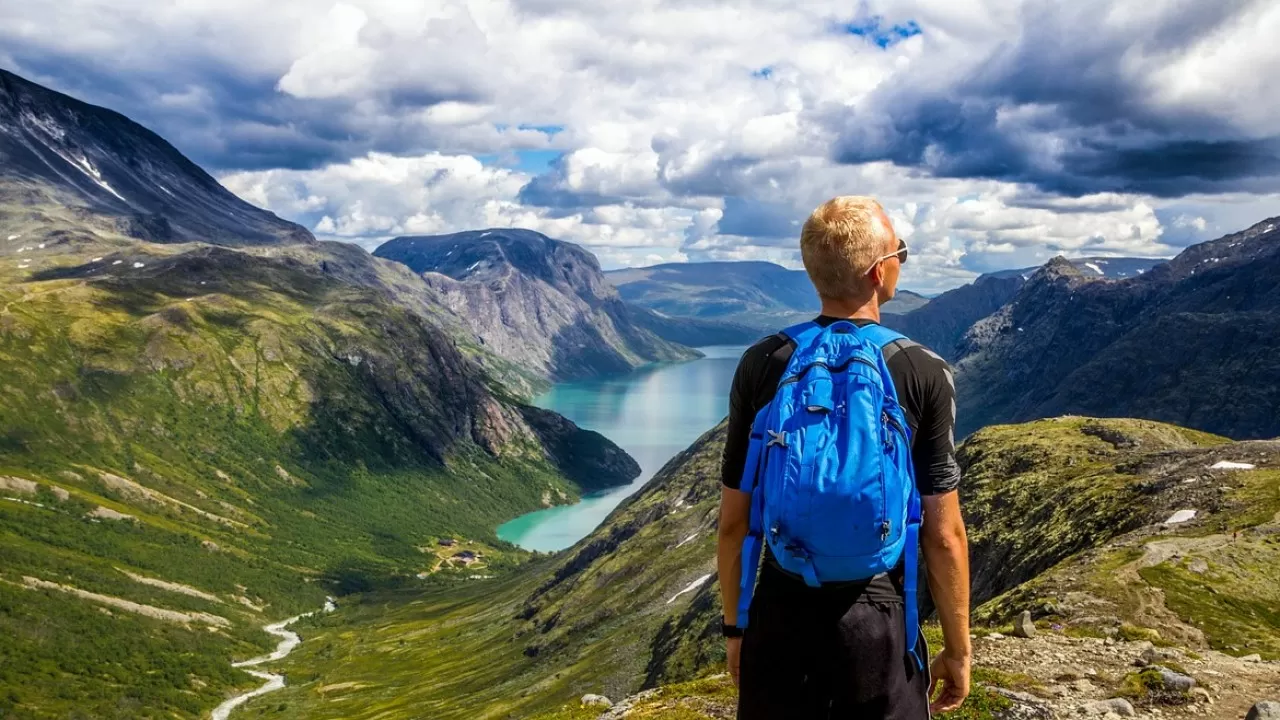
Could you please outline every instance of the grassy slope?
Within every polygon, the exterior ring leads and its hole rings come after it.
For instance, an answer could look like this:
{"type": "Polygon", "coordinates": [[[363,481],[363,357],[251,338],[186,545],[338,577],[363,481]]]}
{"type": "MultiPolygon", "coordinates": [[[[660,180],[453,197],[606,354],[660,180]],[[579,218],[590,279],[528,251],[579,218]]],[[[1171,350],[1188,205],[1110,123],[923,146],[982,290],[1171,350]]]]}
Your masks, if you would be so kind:
{"type": "MultiPolygon", "coordinates": [[[[276,697],[280,705],[260,708],[263,717],[298,718],[516,718],[548,713],[548,719],[588,716],[573,700],[585,693],[602,693],[616,700],[640,689],[690,681],[722,667],[722,647],[713,623],[719,608],[715,579],[668,603],[677,592],[714,569],[714,526],[723,426],[708,433],[612,515],[599,530],[559,557],[548,559],[486,589],[442,585],[428,592],[375,593],[335,615],[315,620],[310,641],[290,661],[292,685],[276,697]]],[[[1202,489],[1181,481],[1219,459],[1258,459],[1265,449],[1150,421],[1063,419],[986,429],[965,443],[966,507],[973,544],[977,601],[992,599],[977,617],[1001,625],[1014,613],[1059,596],[1035,593],[1040,573],[1122,541],[1130,531],[1158,523],[1186,502],[1194,502],[1212,526],[1220,519],[1257,529],[1260,554],[1274,552],[1274,536],[1263,521],[1280,509],[1273,473],[1216,473],[1214,478],[1240,484],[1225,503],[1209,504],[1202,489]]],[[[1264,605],[1275,591],[1262,588],[1274,573],[1260,559],[1237,567],[1236,589],[1219,597],[1222,621],[1202,620],[1212,641],[1212,624],[1266,634],[1273,632],[1264,605]]],[[[697,687],[693,703],[656,703],[653,718],[700,718],[703,699],[714,699],[723,689],[697,687]]],[[[982,719],[1008,703],[983,689],[959,715],[982,719]]],[[[1136,606],[1116,608],[1115,626],[1145,624],[1136,606]]],[[[984,684],[1023,689],[998,672],[979,668],[984,684]]]]}
{"type": "MultiPolygon", "coordinates": [[[[539,506],[548,488],[576,497],[579,490],[548,462],[517,408],[494,399],[434,325],[366,290],[329,279],[297,263],[221,251],[129,259],[114,280],[63,279],[35,282],[5,266],[6,283],[0,290],[0,475],[38,483],[35,495],[13,481],[0,490],[0,643],[0,712],[15,717],[194,717],[221,701],[231,687],[253,687],[259,682],[227,665],[275,644],[257,626],[318,607],[327,593],[401,583],[429,563],[418,547],[449,533],[500,545],[491,530],[501,521],[539,506]],[[166,622],[50,590],[28,588],[28,577],[170,610],[206,612],[229,620],[225,628],[166,622]],[[132,580],[124,571],[193,587],[215,598],[200,598],[132,580]],[[89,517],[99,506],[135,517],[132,521],[89,517]]],[[[523,557],[509,548],[491,558],[490,572],[523,557]]]]}
{"type": "Polygon", "coordinates": [[[1106,421],[1121,449],[1080,431],[1099,424],[1077,419],[1055,424],[1050,421],[985,430],[965,445],[972,452],[1003,441],[1003,452],[1033,448],[1034,465],[1019,472],[1000,471],[1000,457],[979,458],[967,479],[974,495],[968,506],[989,508],[1006,502],[1004,513],[975,522],[976,546],[988,540],[1005,550],[987,557],[1005,571],[990,585],[976,616],[990,622],[1003,622],[1022,610],[1052,604],[1055,622],[1086,632],[1139,632],[1189,648],[1211,648],[1236,655],[1256,653],[1280,659],[1280,555],[1280,442],[1231,443],[1221,438],[1144,421],[1106,421]],[[1062,487],[1080,501],[1024,492],[1023,488],[1062,487]],[[1171,526],[1162,522],[1183,508],[1198,511],[1194,521],[1171,526]],[[1220,459],[1255,464],[1255,470],[1210,470],[1220,459]]]}

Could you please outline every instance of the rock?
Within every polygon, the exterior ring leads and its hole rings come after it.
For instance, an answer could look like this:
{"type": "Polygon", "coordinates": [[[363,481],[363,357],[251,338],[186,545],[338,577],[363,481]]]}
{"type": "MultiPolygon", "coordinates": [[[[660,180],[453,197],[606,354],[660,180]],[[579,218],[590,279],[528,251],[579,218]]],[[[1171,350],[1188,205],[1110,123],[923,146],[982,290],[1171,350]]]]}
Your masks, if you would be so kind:
{"type": "Polygon", "coordinates": [[[1133,651],[1140,654],[1152,649],[1155,645],[1151,642],[1146,640],[1131,642],[1127,647],[1133,651]]]}
{"type": "Polygon", "coordinates": [[[1213,700],[1209,691],[1201,687],[1196,687],[1191,689],[1189,695],[1196,703],[1213,704],[1213,700]]]}
{"type": "Polygon", "coordinates": [[[1246,716],[1246,720],[1280,720],[1280,702],[1272,701],[1260,701],[1253,706],[1246,716]]]}
{"type": "Polygon", "coordinates": [[[1243,662],[1257,663],[1262,662],[1261,655],[1255,653],[1238,658],[1243,662]]]}
{"type": "Polygon", "coordinates": [[[1191,676],[1176,672],[1167,668],[1157,665],[1153,665],[1148,668],[1158,671],[1165,689],[1175,691],[1188,692],[1196,686],[1196,680],[1191,676]]]}
{"type": "Polygon", "coordinates": [[[1024,611],[1019,618],[1014,624],[1013,633],[1014,636],[1024,638],[1034,638],[1037,634],[1037,630],[1033,621],[1030,611],[1024,611]]]}
{"type": "Polygon", "coordinates": [[[1012,706],[1002,716],[1011,720],[1050,720],[1053,716],[1053,712],[1050,706],[1042,699],[1036,696],[993,686],[986,687],[994,693],[1012,701],[1012,706]]]}
{"type": "Polygon", "coordinates": [[[1175,660],[1179,658],[1179,654],[1169,648],[1160,648],[1152,646],[1142,653],[1139,664],[1143,666],[1147,665],[1156,664],[1163,661],[1175,660]]]}
{"type": "Polygon", "coordinates": [[[126,520],[131,521],[136,521],[136,517],[132,515],[121,513],[112,509],[103,506],[99,506],[92,511],[86,514],[86,517],[97,519],[116,520],[122,521],[126,520]]]}
{"type": "Polygon", "coordinates": [[[1094,684],[1087,679],[1080,679],[1071,684],[1076,691],[1083,693],[1093,692],[1094,684]]]}
{"type": "Polygon", "coordinates": [[[1088,715],[1106,715],[1110,713],[1124,717],[1132,717],[1136,714],[1132,705],[1126,700],[1118,698],[1111,699],[1087,703],[1079,708],[1081,712],[1088,715]]]}
{"type": "Polygon", "coordinates": [[[605,709],[613,708],[613,703],[607,697],[596,694],[587,694],[582,697],[580,702],[583,707],[599,707],[605,709]]]}
{"type": "Polygon", "coordinates": [[[1207,561],[1201,558],[1193,558],[1188,567],[1190,571],[1198,574],[1202,574],[1208,571],[1209,567],[1207,561]]]}
{"type": "Polygon", "coordinates": [[[1002,640],[1005,636],[1000,633],[996,632],[994,633],[990,633],[986,638],[993,640],[1002,640]]]}

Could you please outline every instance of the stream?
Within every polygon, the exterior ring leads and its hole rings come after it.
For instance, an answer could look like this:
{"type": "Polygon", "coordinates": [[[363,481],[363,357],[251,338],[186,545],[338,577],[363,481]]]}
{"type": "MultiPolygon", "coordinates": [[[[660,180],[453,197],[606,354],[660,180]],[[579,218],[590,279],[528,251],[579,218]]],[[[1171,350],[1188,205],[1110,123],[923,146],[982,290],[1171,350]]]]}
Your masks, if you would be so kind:
{"type": "MultiPolygon", "coordinates": [[[[295,633],[287,629],[292,624],[317,612],[313,611],[280,622],[263,626],[264,631],[281,639],[273,653],[231,664],[236,668],[247,668],[280,660],[288,656],[301,642],[301,638],[295,633]]],[[[229,699],[214,709],[211,716],[212,720],[227,720],[234,709],[254,698],[285,688],[285,677],[281,675],[255,670],[246,670],[249,674],[266,682],[261,687],[229,699]]],[[[323,608],[323,612],[332,612],[336,607],[332,599],[327,599],[323,608]]]]}

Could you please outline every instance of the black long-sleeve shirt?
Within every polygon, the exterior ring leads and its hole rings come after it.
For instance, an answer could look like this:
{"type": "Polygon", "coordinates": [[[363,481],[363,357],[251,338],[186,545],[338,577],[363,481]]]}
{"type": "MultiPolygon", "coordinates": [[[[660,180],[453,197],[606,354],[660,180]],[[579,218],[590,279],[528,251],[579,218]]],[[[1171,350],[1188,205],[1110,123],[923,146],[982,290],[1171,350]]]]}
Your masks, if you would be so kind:
{"type": "MultiPolygon", "coordinates": [[[[887,364],[911,432],[913,462],[920,495],[935,495],[957,490],[962,475],[955,457],[954,429],[955,423],[955,390],[953,374],[947,362],[924,346],[898,341],[896,351],[889,358],[887,364]]],[[[729,421],[722,465],[722,484],[730,488],[739,489],[745,464],[751,428],[757,412],[771,401],[795,347],[793,342],[779,335],[770,335],[744,351],[734,376],[729,399],[729,421]]],[[[868,595],[899,594],[880,581],[873,581],[868,595]]],[[[824,327],[836,322],[839,318],[820,316],[814,320],[824,327]]],[[[871,320],[853,319],[858,326],[872,324],[871,320]]],[[[766,563],[777,567],[767,552],[766,563]]]]}

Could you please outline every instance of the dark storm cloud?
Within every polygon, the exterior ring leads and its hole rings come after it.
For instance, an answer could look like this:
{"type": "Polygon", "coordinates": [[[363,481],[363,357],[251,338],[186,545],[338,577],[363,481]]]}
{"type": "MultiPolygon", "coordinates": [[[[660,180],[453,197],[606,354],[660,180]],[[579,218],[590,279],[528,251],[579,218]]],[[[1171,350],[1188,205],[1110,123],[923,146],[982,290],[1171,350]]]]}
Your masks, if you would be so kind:
{"type": "Polygon", "coordinates": [[[768,203],[749,198],[735,197],[725,198],[723,215],[718,224],[718,233],[756,238],[798,238],[801,220],[794,209],[788,206],[768,203]]]}
{"type": "Polygon", "coordinates": [[[215,63],[174,65],[160,63],[151,71],[123,73],[109,66],[74,57],[48,55],[35,48],[6,48],[15,65],[11,70],[34,81],[84,101],[120,112],[161,135],[194,161],[212,171],[247,170],[275,168],[309,169],[363,155],[371,150],[400,154],[416,154],[438,149],[448,152],[450,140],[421,125],[404,120],[413,112],[447,101],[475,99],[463,92],[446,95],[418,90],[391,90],[373,99],[375,110],[356,112],[348,100],[300,99],[277,90],[275,76],[237,74],[215,63]]]}
{"type": "Polygon", "coordinates": [[[851,113],[837,109],[827,117],[841,132],[834,156],[842,163],[881,161],[925,169],[939,177],[995,179],[1028,183],[1047,193],[1077,196],[1101,192],[1142,192],[1171,198],[1194,192],[1253,190],[1280,182],[1280,134],[1237,129],[1229,107],[1189,107],[1155,100],[1148,84],[1154,73],[1184,56],[1199,42],[1258,2],[1232,0],[1221,3],[1182,3],[1140,29],[1124,33],[1102,28],[1097,14],[1106,9],[1092,3],[1038,4],[1021,19],[1022,34],[965,76],[945,77],[950,68],[926,64],[876,91],[851,113]],[[1146,59],[1141,71],[1131,71],[1135,56],[1146,59]]]}

